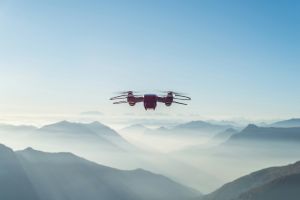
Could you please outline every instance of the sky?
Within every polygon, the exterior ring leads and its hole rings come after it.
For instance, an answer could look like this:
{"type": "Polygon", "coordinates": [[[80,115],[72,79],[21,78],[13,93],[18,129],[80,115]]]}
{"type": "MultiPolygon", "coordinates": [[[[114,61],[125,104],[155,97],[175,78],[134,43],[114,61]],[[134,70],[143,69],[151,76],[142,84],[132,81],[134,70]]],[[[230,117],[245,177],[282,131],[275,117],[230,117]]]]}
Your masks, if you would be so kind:
{"type": "Polygon", "coordinates": [[[300,1],[266,0],[241,1],[237,0],[222,1],[210,0],[137,0],[87,1],[47,0],[43,1],[33,0],[0,0],[0,122],[13,121],[23,123],[35,122],[39,120],[49,121],[63,118],[77,120],[82,119],[90,120],[95,119],[127,121],[129,119],[141,120],[147,118],[167,121],[171,119],[183,120],[198,119],[270,119],[300,117],[300,5],[300,1]],[[146,112],[141,105],[134,107],[123,105],[112,105],[108,99],[118,91],[135,90],[153,93],[159,90],[171,90],[188,93],[193,98],[188,107],[176,105],[168,108],[160,104],[155,112],[146,112]]]}

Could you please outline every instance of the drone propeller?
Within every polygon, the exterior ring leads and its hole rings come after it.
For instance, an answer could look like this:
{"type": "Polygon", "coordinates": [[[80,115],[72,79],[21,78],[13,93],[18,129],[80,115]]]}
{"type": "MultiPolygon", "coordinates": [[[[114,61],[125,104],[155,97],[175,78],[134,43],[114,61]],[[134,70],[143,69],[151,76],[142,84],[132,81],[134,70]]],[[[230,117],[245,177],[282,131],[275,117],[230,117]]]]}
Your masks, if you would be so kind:
{"type": "Polygon", "coordinates": [[[185,93],[181,93],[172,91],[160,91],[168,94],[170,94],[171,93],[174,97],[174,99],[181,100],[191,100],[191,98],[187,96],[185,96],[185,93]],[[179,97],[181,98],[176,98],[179,97]]]}
{"type": "Polygon", "coordinates": [[[170,93],[174,95],[186,95],[186,93],[179,92],[169,91],[161,91],[159,92],[166,93],[170,93]]]}
{"type": "Polygon", "coordinates": [[[174,103],[184,105],[188,105],[188,104],[175,101],[172,102],[174,103]]]}
{"type": "Polygon", "coordinates": [[[127,95],[131,93],[131,94],[136,93],[140,93],[140,91],[118,91],[120,92],[116,92],[116,94],[121,94],[125,95],[126,94],[127,95]]]}
{"type": "Polygon", "coordinates": [[[115,100],[122,99],[126,99],[128,95],[121,95],[117,96],[110,98],[110,100],[115,100]]]}
{"type": "Polygon", "coordinates": [[[179,95],[175,94],[175,95],[174,99],[181,100],[191,100],[191,98],[187,96],[179,95]],[[177,97],[181,97],[182,98],[177,98],[177,97]]]}
{"type": "Polygon", "coordinates": [[[120,101],[116,102],[113,102],[113,104],[118,104],[129,103],[126,101],[120,101]]]}

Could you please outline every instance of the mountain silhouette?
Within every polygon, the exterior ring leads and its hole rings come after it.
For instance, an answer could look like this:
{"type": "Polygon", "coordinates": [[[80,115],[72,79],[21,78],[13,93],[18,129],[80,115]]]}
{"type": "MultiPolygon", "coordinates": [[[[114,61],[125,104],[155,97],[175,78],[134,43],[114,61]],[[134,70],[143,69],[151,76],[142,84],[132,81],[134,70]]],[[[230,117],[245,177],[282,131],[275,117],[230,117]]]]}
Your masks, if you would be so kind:
{"type": "Polygon", "coordinates": [[[287,128],[267,127],[259,127],[255,125],[251,124],[244,129],[240,132],[231,136],[227,142],[228,143],[239,143],[243,141],[248,141],[265,142],[273,142],[271,141],[282,142],[286,141],[293,142],[300,142],[300,127],[287,128]]]}
{"type": "Polygon", "coordinates": [[[36,130],[37,128],[33,126],[23,125],[16,125],[4,124],[0,124],[0,131],[3,132],[3,131],[5,132],[9,132],[13,131],[18,132],[27,132],[36,130]]]}
{"type": "Polygon", "coordinates": [[[39,131],[55,133],[60,133],[79,134],[94,134],[94,132],[88,129],[84,124],[80,123],[74,123],[67,121],[61,121],[59,122],[47,125],[44,126],[39,129],[39,131]]]}
{"type": "Polygon", "coordinates": [[[285,199],[292,200],[299,200],[300,198],[300,192],[299,188],[300,184],[300,173],[281,177],[270,182],[260,187],[251,190],[241,195],[238,199],[239,200],[281,200],[285,199]]]}
{"type": "Polygon", "coordinates": [[[130,126],[129,126],[122,129],[119,131],[126,133],[141,133],[139,134],[146,133],[144,132],[150,129],[141,124],[135,124],[130,126]]]}
{"type": "Polygon", "coordinates": [[[291,199],[300,199],[300,193],[299,189],[300,179],[300,162],[298,162],[293,164],[285,166],[279,167],[274,167],[263,169],[245,176],[226,184],[219,189],[212,193],[205,196],[200,200],[256,200],[291,199]]]}
{"type": "MultiPolygon", "coordinates": [[[[118,151],[123,150],[132,150],[137,148],[130,144],[122,137],[115,131],[107,126],[106,126],[99,122],[85,123],[77,123],[66,121],[62,121],[56,123],[44,126],[37,130],[38,133],[45,134],[56,137],[57,136],[63,136],[64,139],[69,137],[73,139],[77,137],[80,139],[89,138],[94,138],[94,142],[98,142],[103,148],[105,147],[109,149],[118,151]]],[[[61,137],[57,137],[58,141],[61,137]]]]}
{"type": "Polygon", "coordinates": [[[232,135],[233,137],[233,135],[238,133],[238,131],[232,128],[229,128],[224,131],[222,131],[218,133],[214,136],[213,136],[211,140],[213,141],[211,142],[216,142],[221,143],[227,141],[232,135]]]}
{"type": "Polygon", "coordinates": [[[179,125],[174,127],[173,130],[183,130],[194,131],[207,132],[211,132],[215,133],[226,130],[227,129],[232,127],[229,125],[223,125],[213,124],[208,122],[202,121],[192,121],[187,123],[181,124],[179,125]]]}
{"type": "Polygon", "coordinates": [[[38,196],[30,180],[14,152],[9,148],[1,144],[0,145],[0,199],[7,200],[16,200],[20,199],[25,200],[39,200],[38,196]]]}
{"type": "Polygon", "coordinates": [[[294,118],[292,119],[280,121],[274,123],[269,125],[271,127],[284,127],[282,128],[286,127],[284,128],[296,127],[300,127],[300,119],[298,118],[294,118]]]}
{"type": "Polygon", "coordinates": [[[10,200],[20,199],[31,200],[80,200],[84,199],[93,200],[103,199],[108,200],[169,200],[173,200],[189,199],[198,196],[198,192],[177,183],[161,175],[151,173],[142,169],[132,170],[120,170],[100,165],[76,156],[70,153],[48,153],[35,150],[30,148],[20,151],[14,152],[7,147],[0,145],[0,159],[1,157],[0,167],[1,171],[0,176],[0,195],[1,199],[10,200]]]}
{"type": "Polygon", "coordinates": [[[161,136],[165,136],[196,137],[211,137],[222,131],[224,131],[232,127],[231,125],[223,125],[215,124],[203,121],[191,121],[191,122],[180,124],[176,126],[169,128],[162,127],[155,129],[147,129],[143,130],[143,133],[153,135],[157,134],[161,136]]]}

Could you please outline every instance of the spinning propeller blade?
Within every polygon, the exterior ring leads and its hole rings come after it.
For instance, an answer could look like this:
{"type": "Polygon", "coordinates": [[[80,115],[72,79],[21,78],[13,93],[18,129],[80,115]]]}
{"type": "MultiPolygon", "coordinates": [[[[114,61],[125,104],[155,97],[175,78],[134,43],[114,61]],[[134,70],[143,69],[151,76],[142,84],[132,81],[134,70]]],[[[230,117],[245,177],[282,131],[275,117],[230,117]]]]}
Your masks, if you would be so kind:
{"type": "Polygon", "coordinates": [[[113,104],[118,104],[129,103],[126,101],[120,101],[116,102],[113,102],[113,104]]]}
{"type": "Polygon", "coordinates": [[[190,97],[176,94],[175,95],[174,99],[183,100],[191,100],[191,98],[190,97]],[[180,98],[175,98],[177,97],[182,97],[180,98]]]}
{"type": "Polygon", "coordinates": [[[188,105],[188,104],[175,101],[172,102],[174,103],[184,105],[188,105]]]}
{"type": "Polygon", "coordinates": [[[184,95],[186,94],[181,92],[167,91],[161,91],[159,92],[166,93],[172,93],[174,95],[184,95]]]}
{"type": "Polygon", "coordinates": [[[115,100],[122,99],[126,99],[127,97],[127,95],[118,95],[120,96],[116,96],[109,99],[111,100],[115,100]]]}
{"type": "Polygon", "coordinates": [[[136,93],[142,93],[139,91],[118,91],[120,92],[116,92],[116,94],[119,94],[128,95],[130,92],[131,94],[136,93]]]}
{"type": "Polygon", "coordinates": [[[160,91],[168,94],[172,94],[174,98],[174,99],[181,100],[191,100],[191,98],[187,96],[185,96],[185,93],[181,93],[172,91],[160,91]],[[175,98],[177,97],[182,97],[180,98],[175,98]]]}

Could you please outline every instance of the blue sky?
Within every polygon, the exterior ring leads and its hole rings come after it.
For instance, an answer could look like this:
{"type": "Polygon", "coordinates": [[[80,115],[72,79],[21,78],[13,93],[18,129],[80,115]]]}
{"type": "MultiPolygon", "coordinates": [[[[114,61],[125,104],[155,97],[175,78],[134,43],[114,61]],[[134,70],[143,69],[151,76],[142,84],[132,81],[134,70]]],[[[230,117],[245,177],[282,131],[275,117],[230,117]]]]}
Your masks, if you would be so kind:
{"type": "Polygon", "coordinates": [[[37,1],[11,1],[1,0],[0,5],[0,92],[0,112],[5,115],[66,115],[89,111],[99,111],[108,114],[124,113],[144,116],[148,114],[140,107],[130,108],[124,105],[114,107],[107,99],[116,91],[131,89],[153,91],[162,89],[186,92],[194,99],[188,107],[175,106],[169,109],[159,105],[159,112],[172,115],[198,116],[204,118],[215,118],[222,119],[235,118],[270,119],[292,117],[300,117],[299,101],[300,97],[300,35],[300,1],[238,1],[170,0],[82,1],[37,1]]]}

